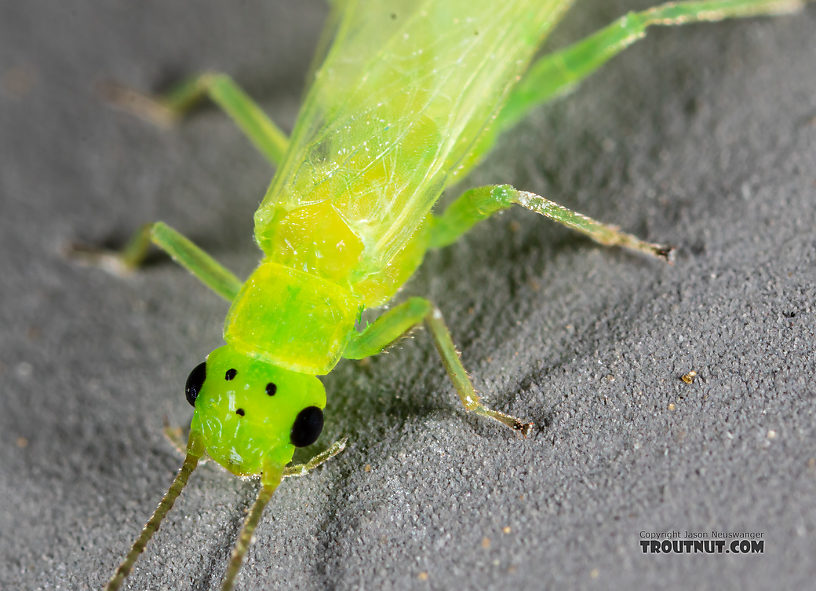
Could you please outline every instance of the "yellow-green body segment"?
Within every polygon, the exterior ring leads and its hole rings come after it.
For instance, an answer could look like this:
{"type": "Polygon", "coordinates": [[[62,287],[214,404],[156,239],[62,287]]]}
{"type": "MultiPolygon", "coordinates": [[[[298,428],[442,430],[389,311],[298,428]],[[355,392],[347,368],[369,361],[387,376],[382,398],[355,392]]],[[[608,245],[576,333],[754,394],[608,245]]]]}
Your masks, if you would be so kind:
{"type": "Polygon", "coordinates": [[[496,116],[512,85],[523,73],[542,40],[570,2],[566,0],[514,0],[500,4],[466,0],[418,2],[368,1],[363,9],[350,1],[337,27],[335,39],[308,92],[283,161],[255,215],[255,238],[266,256],[233,303],[225,328],[225,340],[240,350],[292,370],[327,374],[340,358],[361,309],[385,304],[420,264],[428,246],[430,211],[445,189],[479,154],[473,154],[479,139],[496,116]]]}

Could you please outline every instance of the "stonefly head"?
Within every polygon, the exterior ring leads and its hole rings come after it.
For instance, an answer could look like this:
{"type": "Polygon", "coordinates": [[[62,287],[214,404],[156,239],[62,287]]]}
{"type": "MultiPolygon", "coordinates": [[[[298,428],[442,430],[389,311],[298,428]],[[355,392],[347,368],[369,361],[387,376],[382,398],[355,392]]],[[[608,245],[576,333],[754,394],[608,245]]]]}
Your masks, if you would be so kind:
{"type": "MultiPolygon", "coordinates": [[[[285,474],[286,465],[291,461],[296,447],[303,447],[315,443],[322,430],[326,397],[323,385],[315,376],[293,372],[237,351],[227,344],[213,351],[206,360],[192,370],[186,382],[185,394],[194,411],[184,463],[153,515],[106,587],[105,591],[118,591],[138,557],[185,486],[190,476],[205,452],[232,473],[242,476],[260,475],[261,487],[234,548],[221,590],[231,590],[264,508],[285,474]]],[[[345,440],[337,443],[304,466],[316,465],[344,449],[345,440]]]]}
{"type": "Polygon", "coordinates": [[[188,377],[185,389],[186,398],[195,409],[190,431],[200,433],[208,455],[232,473],[243,476],[261,474],[268,465],[284,466],[291,461],[296,447],[302,447],[315,443],[322,430],[326,395],[322,383],[314,376],[290,371],[238,352],[228,345],[214,350],[204,362],[195,367],[188,377]]]}

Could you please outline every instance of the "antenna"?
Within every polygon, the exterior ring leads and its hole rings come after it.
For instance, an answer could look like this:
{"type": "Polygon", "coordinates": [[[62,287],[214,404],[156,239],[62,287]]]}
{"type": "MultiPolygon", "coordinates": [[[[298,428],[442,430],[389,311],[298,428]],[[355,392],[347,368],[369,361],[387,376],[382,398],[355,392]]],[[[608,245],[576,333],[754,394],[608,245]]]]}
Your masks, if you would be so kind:
{"type": "Polygon", "coordinates": [[[236,577],[241,567],[246,554],[251,543],[254,532],[264,510],[274,492],[282,480],[284,470],[282,466],[277,466],[269,462],[265,467],[262,477],[262,485],[257,497],[246,519],[232,553],[221,591],[231,591],[236,577]]]}
{"type": "Polygon", "coordinates": [[[106,586],[104,591],[118,591],[136,561],[153,535],[158,529],[162,521],[174,504],[177,498],[186,485],[191,474],[196,467],[204,452],[203,440],[198,432],[190,432],[185,459],[179,471],[150,519],[146,524],[131,549],[106,586]]]}

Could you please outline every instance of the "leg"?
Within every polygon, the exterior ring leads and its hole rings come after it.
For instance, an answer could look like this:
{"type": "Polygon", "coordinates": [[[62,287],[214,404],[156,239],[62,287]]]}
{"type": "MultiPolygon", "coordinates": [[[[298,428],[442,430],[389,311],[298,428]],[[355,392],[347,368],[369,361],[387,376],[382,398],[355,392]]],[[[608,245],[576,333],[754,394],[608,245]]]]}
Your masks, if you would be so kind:
{"type": "Polygon", "coordinates": [[[139,266],[146,257],[151,241],[166,252],[178,263],[189,271],[208,287],[227,300],[232,302],[243,284],[237,277],[177,231],[162,222],[156,222],[144,226],[138,231],[122,251],[102,251],[79,246],[69,247],[68,255],[103,267],[118,273],[131,270],[139,266]]]}
{"type": "Polygon", "coordinates": [[[255,102],[235,84],[231,78],[224,74],[206,73],[184,81],[167,93],[158,97],[152,97],[116,84],[105,84],[102,88],[106,100],[140,117],[159,125],[167,126],[185,114],[206,96],[222,108],[273,165],[279,165],[288,146],[288,138],[265,114],[255,102]]]}
{"type": "MultiPolygon", "coordinates": [[[[182,458],[186,455],[187,443],[189,439],[189,430],[181,426],[171,426],[165,416],[163,427],[163,434],[168,441],[182,458]]],[[[205,451],[199,460],[199,465],[203,464],[211,460],[205,451]]]]}
{"type": "Polygon", "coordinates": [[[335,456],[344,450],[348,439],[346,437],[335,442],[327,449],[311,458],[306,464],[298,464],[285,467],[283,473],[283,478],[305,475],[335,456]]]}
{"type": "Polygon", "coordinates": [[[165,437],[178,452],[181,455],[185,455],[186,451],[186,440],[184,434],[184,430],[182,426],[171,427],[167,421],[165,416],[163,428],[163,433],[165,437]]]}
{"type": "Polygon", "coordinates": [[[447,372],[454,385],[463,404],[467,410],[494,419],[526,436],[532,429],[532,423],[525,423],[514,417],[491,409],[483,405],[470,380],[458,354],[439,310],[428,300],[415,297],[387,312],[364,330],[354,336],[344,352],[343,356],[350,359],[362,359],[379,353],[424,320],[427,324],[447,372]]]}
{"type": "Polygon", "coordinates": [[[581,81],[623,50],[645,36],[647,28],[653,25],[669,26],[698,22],[708,22],[740,17],[746,17],[794,12],[804,4],[801,0],[709,0],[701,1],[669,2],[643,11],[630,13],[590,36],[564,49],[543,57],[531,65],[523,79],[513,90],[506,105],[500,113],[496,126],[500,132],[511,128],[523,118],[532,108],[572,89],[581,81]]]}
{"type": "Polygon", "coordinates": [[[453,243],[478,222],[487,218],[496,212],[517,204],[579,232],[604,245],[625,247],[670,261],[671,247],[645,242],[632,235],[619,231],[616,227],[599,222],[581,214],[568,209],[536,194],[518,190],[508,185],[492,185],[470,189],[452,203],[441,216],[432,219],[430,248],[440,248],[453,243]]]}

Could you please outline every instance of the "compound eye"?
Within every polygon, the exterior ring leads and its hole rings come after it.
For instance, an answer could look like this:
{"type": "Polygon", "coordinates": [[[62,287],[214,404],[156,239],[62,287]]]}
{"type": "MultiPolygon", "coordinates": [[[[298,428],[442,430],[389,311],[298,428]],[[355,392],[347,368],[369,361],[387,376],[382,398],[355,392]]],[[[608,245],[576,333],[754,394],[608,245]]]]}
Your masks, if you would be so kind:
{"type": "Polygon", "coordinates": [[[290,439],[293,445],[297,447],[305,447],[315,442],[318,438],[322,430],[324,422],[323,413],[321,409],[315,406],[311,406],[304,409],[299,413],[295,421],[290,434],[290,439]]]}
{"type": "Polygon", "coordinates": [[[187,379],[185,387],[185,393],[187,401],[194,407],[195,406],[195,402],[206,378],[206,362],[202,362],[192,370],[187,379]]]}

